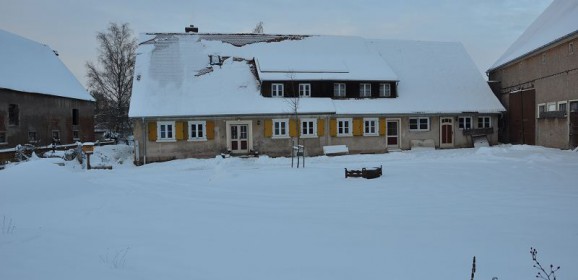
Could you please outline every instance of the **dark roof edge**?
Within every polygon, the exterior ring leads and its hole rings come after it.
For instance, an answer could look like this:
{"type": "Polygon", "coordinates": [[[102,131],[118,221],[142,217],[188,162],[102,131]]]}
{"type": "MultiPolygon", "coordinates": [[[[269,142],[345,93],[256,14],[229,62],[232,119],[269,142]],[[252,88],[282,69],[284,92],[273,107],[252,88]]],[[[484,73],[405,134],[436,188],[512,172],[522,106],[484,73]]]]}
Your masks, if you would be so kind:
{"type": "MultiPolygon", "coordinates": [[[[30,94],[40,95],[44,96],[53,97],[70,99],[82,101],[92,102],[96,102],[96,100],[92,99],[86,99],[71,97],[64,96],[50,93],[32,92],[25,91],[8,88],[4,87],[0,87],[0,90],[5,90],[19,93],[30,94]]],[[[92,96],[88,95],[92,98],[92,96]]]]}

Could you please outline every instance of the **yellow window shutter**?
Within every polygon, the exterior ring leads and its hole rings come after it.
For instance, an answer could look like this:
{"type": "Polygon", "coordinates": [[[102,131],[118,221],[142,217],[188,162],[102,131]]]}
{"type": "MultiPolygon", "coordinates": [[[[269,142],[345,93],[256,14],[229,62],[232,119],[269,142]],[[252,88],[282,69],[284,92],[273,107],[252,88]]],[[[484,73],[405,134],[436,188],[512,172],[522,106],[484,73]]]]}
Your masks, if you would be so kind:
{"type": "Polygon", "coordinates": [[[354,118],[353,121],[353,135],[356,136],[362,136],[363,134],[363,119],[361,118],[354,118]]]}
{"type": "Polygon", "coordinates": [[[214,139],[214,121],[211,121],[207,120],[206,123],[206,136],[208,140],[210,140],[214,139]]]}
{"type": "Polygon", "coordinates": [[[175,132],[176,140],[183,140],[184,138],[184,126],[183,122],[179,121],[178,120],[175,124],[175,132]]]}
{"type": "Polygon", "coordinates": [[[318,119],[317,126],[317,135],[320,136],[324,136],[325,128],[324,119],[318,119]]]}
{"type": "Polygon", "coordinates": [[[297,137],[298,131],[298,124],[299,120],[294,118],[293,118],[289,120],[289,131],[290,137],[297,137]]]}
{"type": "Polygon", "coordinates": [[[379,135],[384,136],[386,133],[386,123],[385,118],[380,118],[379,121],[379,135]]]}
{"type": "Polygon", "coordinates": [[[272,132],[273,128],[273,124],[271,119],[268,119],[264,120],[264,136],[267,137],[272,137],[273,133],[272,132]]]}
{"type": "Polygon", "coordinates": [[[148,137],[149,141],[156,141],[157,139],[157,125],[155,121],[150,121],[152,122],[148,122],[148,137]]]}
{"type": "Polygon", "coordinates": [[[337,136],[337,122],[335,118],[331,118],[333,119],[330,119],[330,136],[335,137],[337,136]]]}

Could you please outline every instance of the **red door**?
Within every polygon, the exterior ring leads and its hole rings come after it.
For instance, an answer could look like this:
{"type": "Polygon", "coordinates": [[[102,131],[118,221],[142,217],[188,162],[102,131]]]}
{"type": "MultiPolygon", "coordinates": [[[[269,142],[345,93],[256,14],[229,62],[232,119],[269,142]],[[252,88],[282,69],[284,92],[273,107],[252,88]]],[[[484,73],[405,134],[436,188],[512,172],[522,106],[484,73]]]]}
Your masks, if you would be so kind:
{"type": "Polygon", "coordinates": [[[441,118],[441,123],[440,138],[440,146],[453,146],[453,118],[441,118]]]}

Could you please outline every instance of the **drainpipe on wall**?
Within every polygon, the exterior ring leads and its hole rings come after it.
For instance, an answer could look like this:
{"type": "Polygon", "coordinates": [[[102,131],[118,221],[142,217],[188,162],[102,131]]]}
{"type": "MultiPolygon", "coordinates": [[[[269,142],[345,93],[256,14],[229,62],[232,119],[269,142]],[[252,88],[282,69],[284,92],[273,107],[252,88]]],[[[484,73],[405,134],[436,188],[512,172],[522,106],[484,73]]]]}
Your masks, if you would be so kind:
{"type": "Polygon", "coordinates": [[[146,140],[148,133],[148,125],[145,125],[145,119],[143,116],[142,120],[142,124],[144,129],[142,130],[144,131],[143,136],[143,142],[142,140],[143,146],[143,165],[146,164],[146,150],[147,152],[146,145],[146,140]]]}

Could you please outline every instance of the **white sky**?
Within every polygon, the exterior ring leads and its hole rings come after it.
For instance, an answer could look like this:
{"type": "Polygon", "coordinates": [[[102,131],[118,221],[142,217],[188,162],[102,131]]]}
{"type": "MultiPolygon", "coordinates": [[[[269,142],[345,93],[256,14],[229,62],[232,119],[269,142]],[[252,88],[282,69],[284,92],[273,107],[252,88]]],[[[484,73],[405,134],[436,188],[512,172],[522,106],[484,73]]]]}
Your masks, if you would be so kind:
{"type": "Polygon", "coordinates": [[[86,0],[0,0],[0,28],[48,45],[60,53],[60,58],[85,85],[85,62],[96,60],[98,46],[95,37],[97,32],[105,30],[110,22],[129,23],[136,35],[142,32],[184,32],[184,27],[193,24],[199,27],[200,32],[214,32],[225,33],[250,32],[258,22],[263,21],[265,33],[355,35],[367,38],[424,40],[431,41],[461,41],[481,71],[485,72],[540,13],[550,4],[552,0],[360,0],[353,1],[329,0],[293,0],[289,1],[273,0],[204,0],[127,1],[109,0],[90,1],[86,0]]]}

